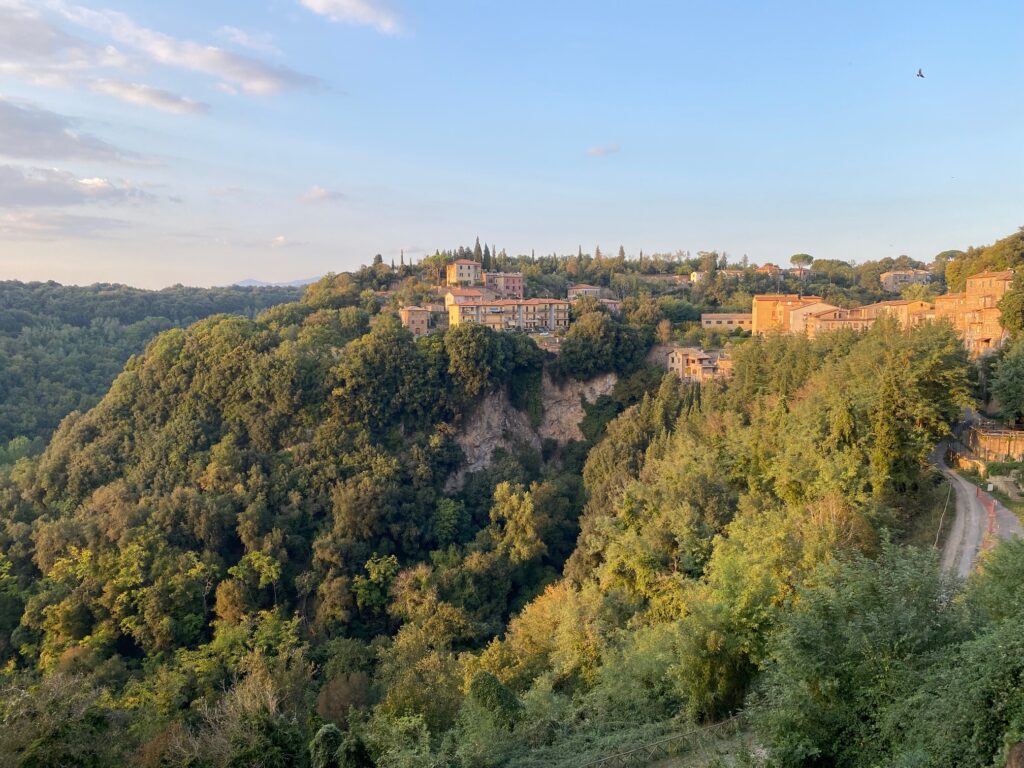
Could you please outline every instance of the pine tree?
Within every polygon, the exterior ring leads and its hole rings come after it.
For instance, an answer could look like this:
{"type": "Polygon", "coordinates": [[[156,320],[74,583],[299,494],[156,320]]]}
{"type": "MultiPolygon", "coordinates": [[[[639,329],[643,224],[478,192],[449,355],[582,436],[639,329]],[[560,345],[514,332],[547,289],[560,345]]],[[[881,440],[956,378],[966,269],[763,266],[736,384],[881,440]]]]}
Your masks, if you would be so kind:
{"type": "Polygon", "coordinates": [[[620,262],[624,262],[626,258],[625,250],[623,245],[620,245],[618,252],[618,258],[620,262]]]}
{"type": "Polygon", "coordinates": [[[404,256],[404,250],[403,248],[400,252],[400,266],[404,268],[405,267],[404,256]]]}
{"type": "Polygon", "coordinates": [[[481,263],[483,258],[483,254],[480,242],[479,237],[477,237],[475,243],[472,256],[474,261],[481,263]]]}

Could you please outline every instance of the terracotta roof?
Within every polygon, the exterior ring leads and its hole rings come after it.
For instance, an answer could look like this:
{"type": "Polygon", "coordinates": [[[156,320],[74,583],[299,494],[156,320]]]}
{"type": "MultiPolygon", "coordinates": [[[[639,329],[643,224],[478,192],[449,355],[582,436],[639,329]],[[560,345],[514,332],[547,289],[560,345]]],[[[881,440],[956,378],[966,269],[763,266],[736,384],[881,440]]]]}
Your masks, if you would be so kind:
{"type": "Polygon", "coordinates": [[[523,300],[513,299],[472,302],[466,302],[456,306],[467,307],[490,306],[512,306],[529,305],[533,306],[542,305],[561,305],[568,306],[569,302],[558,299],[547,299],[536,298],[523,300]]]}
{"type": "Polygon", "coordinates": [[[473,265],[480,266],[479,262],[474,261],[465,259],[458,259],[451,262],[454,264],[469,265],[473,265]]]}
{"type": "Polygon", "coordinates": [[[483,296],[483,292],[479,289],[472,288],[452,287],[445,293],[450,293],[457,296],[483,296]]]}
{"type": "Polygon", "coordinates": [[[408,306],[402,307],[402,311],[429,311],[422,307],[415,305],[408,306]]]}
{"type": "Polygon", "coordinates": [[[760,294],[753,297],[754,301],[761,300],[777,300],[781,299],[790,300],[798,300],[812,302],[823,301],[823,297],[817,296],[804,296],[797,294],[760,294]]]}
{"type": "Polygon", "coordinates": [[[570,285],[569,290],[584,289],[598,289],[598,287],[593,285],[587,284],[575,284],[571,286],[570,285]]]}
{"type": "Polygon", "coordinates": [[[979,278],[997,278],[1012,279],[1014,275],[1014,270],[1005,270],[1003,271],[986,271],[971,275],[966,278],[968,280],[979,278]]]}

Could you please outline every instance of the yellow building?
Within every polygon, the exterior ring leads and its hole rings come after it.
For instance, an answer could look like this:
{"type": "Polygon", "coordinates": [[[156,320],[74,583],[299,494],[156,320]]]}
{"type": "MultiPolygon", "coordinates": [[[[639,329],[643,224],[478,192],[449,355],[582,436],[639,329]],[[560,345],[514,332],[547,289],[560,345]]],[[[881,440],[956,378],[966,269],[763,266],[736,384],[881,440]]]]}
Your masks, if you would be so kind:
{"type": "Polygon", "coordinates": [[[751,329],[754,334],[763,334],[771,332],[778,332],[787,333],[791,332],[790,321],[790,310],[821,303],[823,297],[813,296],[803,296],[796,294],[767,294],[753,296],[752,305],[752,320],[751,329]]]}
{"type": "Polygon", "coordinates": [[[733,370],[732,361],[728,354],[722,351],[706,351],[702,349],[693,347],[675,347],[669,353],[667,359],[667,366],[669,371],[677,376],[683,381],[696,382],[700,383],[729,376],[733,370]]]}
{"type": "Polygon", "coordinates": [[[498,298],[493,292],[482,288],[475,288],[453,287],[448,290],[445,294],[445,307],[455,304],[488,301],[498,298]]]}
{"type": "Polygon", "coordinates": [[[458,259],[446,265],[446,284],[449,286],[472,285],[478,285],[482,283],[482,275],[481,264],[472,260],[458,259]]]}
{"type": "Polygon", "coordinates": [[[568,301],[556,299],[530,299],[526,300],[497,300],[459,303],[449,305],[449,327],[455,327],[462,324],[482,324],[496,331],[512,330],[529,331],[555,331],[567,329],[570,322],[569,311],[570,305],[568,301]]]}
{"type": "Polygon", "coordinates": [[[1010,288],[1014,274],[1012,270],[996,272],[983,272],[966,278],[966,291],[937,297],[935,303],[935,319],[949,321],[960,335],[968,351],[973,355],[978,356],[998,347],[1006,340],[1007,334],[1001,324],[1001,312],[998,307],[998,303],[1010,288]]]}

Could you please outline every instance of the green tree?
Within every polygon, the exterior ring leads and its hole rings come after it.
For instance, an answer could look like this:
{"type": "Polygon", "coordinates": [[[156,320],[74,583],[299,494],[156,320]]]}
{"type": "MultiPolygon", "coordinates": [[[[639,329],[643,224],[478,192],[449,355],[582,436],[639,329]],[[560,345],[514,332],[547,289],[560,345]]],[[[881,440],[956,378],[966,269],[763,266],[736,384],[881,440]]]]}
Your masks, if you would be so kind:
{"type": "Polygon", "coordinates": [[[1018,422],[1024,418],[1024,339],[1019,339],[1005,353],[998,364],[992,384],[992,392],[998,402],[1001,414],[1008,422],[1018,422]]]}

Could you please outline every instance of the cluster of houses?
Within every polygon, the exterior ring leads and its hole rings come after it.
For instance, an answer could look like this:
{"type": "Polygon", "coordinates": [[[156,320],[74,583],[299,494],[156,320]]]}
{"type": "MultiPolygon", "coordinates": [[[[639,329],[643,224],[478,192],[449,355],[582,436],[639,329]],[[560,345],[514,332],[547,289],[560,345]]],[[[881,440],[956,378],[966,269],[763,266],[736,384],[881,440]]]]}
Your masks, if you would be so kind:
{"type": "MultiPolygon", "coordinates": [[[[1012,284],[1013,271],[984,272],[968,277],[964,291],[940,296],[933,302],[915,299],[894,299],[851,308],[834,306],[819,296],[795,294],[762,294],[754,296],[750,313],[702,313],[701,324],[704,329],[730,335],[739,330],[757,335],[772,333],[805,334],[811,338],[839,329],[866,330],[884,316],[894,317],[902,327],[912,327],[929,320],[948,320],[959,333],[968,351],[977,357],[1001,345],[1007,336],[1001,325],[998,304],[1012,284]]],[[[485,271],[478,262],[462,259],[447,264],[445,285],[438,288],[439,301],[421,306],[406,306],[400,310],[402,324],[416,336],[465,324],[480,324],[497,331],[521,331],[546,336],[569,328],[571,303],[584,299],[594,299],[617,315],[622,303],[605,295],[601,287],[580,283],[569,287],[566,299],[524,297],[523,274],[485,271]]],[[[665,359],[666,368],[684,381],[702,382],[730,376],[733,369],[728,351],[671,346],[665,359]]],[[[887,292],[898,293],[907,285],[928,283],[932,276],[925,270],[910,269],[885,272],[880,277],[881,287],[887,292]]],[[[681,282],[699,283],[708,273],[696,272],[690,275],[667,275],[645,276],[681,282]]],[[[782,270],[768,263],[756,269],[761,274],[780,274],[782,270]]],[[[719,275],[736,272],[739,277],[743,270],[719,270],[719,275]]]]}
{"type": "Polygon", "coordinates": [[[518,273],[484,271],[480,263],[459,258],[446,266],[445,286],[440,289],[443,293],[443,303],[402,307],[399,312],[402,324],[416,336],[465,324],[480,324],[497,331],[511,330],[535,333],[547,333],[565,330],[570,326],[570,303],[585,297],[593,297],[617,315],[622,305],[618,300],[602,297],[602,289],[596,286],[577,284],[569,288],[567,299],[541,298],[525,299],[523,275],[518,273]]]}
{"type": "MultiPolygon", "coordinates": [[[[868,330],[882,316],[893,316],[902,327],[913,327],[927,320],[946,320],[956,329],[970,353],[978,357],[999,346],[1008,338],[1000,322],[999,302],[1010,288],[1014,272],[1008,270],[996,272],[987,271],[967,277],[965,291],[938,296],[933,302],[911,299],[888,300],[852,308],[836,307],[817,296],[794,294],[761,294],[753,297],[751,313],[711,313],[702,315],[703,328],[729,332],[738,328],[760,335],[774,332],[796,334],[803,333],[812,338],[831,331],[846,329],[858,331],[868,330]]],[[[926,281],[930,274],[922,270],[907,270],[882,274],[881,280],[886,290],[926,281]]]]}

